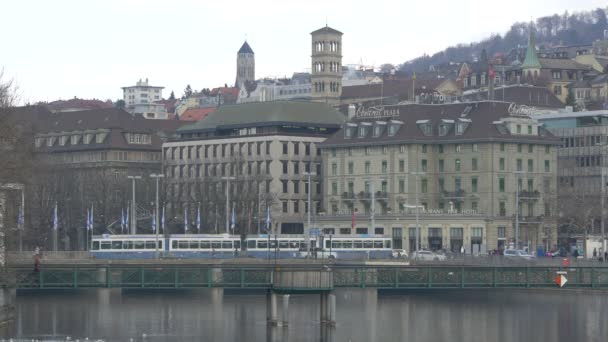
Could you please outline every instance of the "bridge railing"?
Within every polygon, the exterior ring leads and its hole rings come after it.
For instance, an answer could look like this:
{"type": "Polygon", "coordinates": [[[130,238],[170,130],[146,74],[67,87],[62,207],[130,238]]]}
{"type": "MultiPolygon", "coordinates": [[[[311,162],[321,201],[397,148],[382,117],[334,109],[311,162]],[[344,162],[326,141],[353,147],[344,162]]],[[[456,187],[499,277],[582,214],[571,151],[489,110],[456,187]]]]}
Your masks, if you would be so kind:
{"type": "Polygon", "coordinates": [[[4,278],[3,285],[21,288],[200,288],[206,287],[279,289],[296,290],[300,289],[329,290],[335,287],[399,289],[416,288],[471,288],[514,287],[518,288],[555,287],[555,279],[559,272],[565,272],[568,280],[567,287],[608,288],[608,267],[582,266],[561,267],[557,266],[461,266],[440,265],[392,266],[336,265],[297,267],[274,266],[270,264],[265,266],[190,265],[186,264],[162,265],[46,265],[36,272],[30,267],[10,267],[4,278]]]}

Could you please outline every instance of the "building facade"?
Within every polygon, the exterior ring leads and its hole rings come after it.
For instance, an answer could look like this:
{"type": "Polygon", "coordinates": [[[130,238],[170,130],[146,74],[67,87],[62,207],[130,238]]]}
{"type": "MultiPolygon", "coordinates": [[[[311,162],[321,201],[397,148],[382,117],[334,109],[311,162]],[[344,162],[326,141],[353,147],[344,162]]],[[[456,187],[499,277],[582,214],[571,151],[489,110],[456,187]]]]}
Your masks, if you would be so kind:
{"type": "Polygon", "coordinates": [[[144,118],[151,119],[167,119],[168,117],[165,105],[161,103],[155,103],[162,100],[162,90],[164,87],[150,86],[147,78],[144,82],[140,79],[135,86],[123,87],[123,99],[125,102],[125,109],[132,114],[141,114],[144,118]]]}
{"type": "Polygon", "coordinates": [[[301,234],[304,230],[304,223],[308,207],[308,173],[310,177],[311,210],[315,211],[321,207],[321,158],[318,145],[339,129],[344,120],[344,116],[332,108],[324,104],[308,102],[264,102],[236,105],[224,105],[197,123],[181,128],[178,133],[179,137],[163,145],[164,171],[170,184],[169,193],[172,203],[172,209],[178,216],[193,215],[200,207],[203,214],[201,232],[226,232],[227,219],[233,207],[235,212],[234,231],[229,224],[229,232],[245,234],[269,232],[288,234],[301,234]],[[265,226],[269,211],[270,227],[265,226]]]}
{"type": "Polygon", "coordinates": [[[342,90],[342,37],[343,33],[327,26],[326,26],[311,33],[312,42],[311,43],[311,80],[312,100],[318,102],[324,102],[333,105],[338,104],[342,90]]]}
{"type": "Polygon", "coordinates": [[[329,234],[380,234],[393,236],[395,247],[411,251],[415,249],[416,225],[415,208],[419,208],[420,247],[458,251],[463,247],[469,253],[484,253],[490,250],[501,250],[514,245],[518,225],[520,246],[553,248],[557,239],[555,222],[556,150],[558,140],[515,106],[502,102],[477,102],[462,104],[436,105],[404,105],[351,109],[349,120],[342,129],[322,144],[324,184],[324,213],[318,217],[318,226],[329,234]]]}

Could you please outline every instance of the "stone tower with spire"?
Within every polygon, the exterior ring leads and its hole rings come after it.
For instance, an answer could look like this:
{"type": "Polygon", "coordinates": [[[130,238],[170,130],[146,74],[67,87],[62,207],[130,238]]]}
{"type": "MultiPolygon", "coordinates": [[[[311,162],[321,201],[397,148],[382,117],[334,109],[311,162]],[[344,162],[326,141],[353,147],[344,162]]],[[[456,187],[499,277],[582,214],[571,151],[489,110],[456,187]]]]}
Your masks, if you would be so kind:
{"type": "Polygon", "coordinates": [[[343,33],[327,26],[328,25],[311,33],[312,41],[311,47],[312,51],[311,56],[311,66],[312,100],[318,102],[325,102],[332,105],[339,104],[342,88],[342,37],[343,33]]]}
{"type": "Polygon", "coordinates": [[[528,43],[524,60],[521,66],[522,72],[522,78],[524,81],[533,83],[537,80],[540,74],[541,64],[537,55],[536,48],[535,39],[532,25],[530,25],[529,30],[529,34],[528,43]]]}
{"type": "Polygon", "coordinates": [[[246,81],[252,82],[255,81],[255,58],[254,53],[249,45],[246,40],[239,50],[237,54],[237,73],[236,77],[235,86],[242,90],[246,81]]]}

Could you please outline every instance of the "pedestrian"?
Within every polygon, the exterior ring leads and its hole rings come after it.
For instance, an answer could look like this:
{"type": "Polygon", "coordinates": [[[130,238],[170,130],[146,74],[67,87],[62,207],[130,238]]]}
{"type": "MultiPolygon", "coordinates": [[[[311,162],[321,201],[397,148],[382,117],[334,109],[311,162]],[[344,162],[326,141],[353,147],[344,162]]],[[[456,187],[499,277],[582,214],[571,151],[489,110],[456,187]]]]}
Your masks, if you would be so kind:
{"type": "Polygon", "coordinates": [[[598,249],[594,248],[593,253],[593,258],[595,259],[597,256],[597,250],[598,249]]]}
{"type": "Polygon", "coordinates": [[[604,262],[608,262],[608,251],[605,251],[604,254],[604,262]]]}

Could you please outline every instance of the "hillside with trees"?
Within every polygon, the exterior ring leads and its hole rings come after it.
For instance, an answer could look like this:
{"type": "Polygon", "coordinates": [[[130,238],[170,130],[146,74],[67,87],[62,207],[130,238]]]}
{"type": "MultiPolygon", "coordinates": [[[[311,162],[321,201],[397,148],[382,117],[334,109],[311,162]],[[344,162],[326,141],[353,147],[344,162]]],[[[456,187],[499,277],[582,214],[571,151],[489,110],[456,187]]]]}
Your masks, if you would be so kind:
{"type": "Polygon", "coordinates": [[[608,12],[608,7],[588,11],[572,13],[565,12],[561,15],[557,14],[539,18],[534,23],[518,22],[512,25],[509,31],[503,35],[497,34],[478,42],[453,46],[432,55],[424,55],[402,64],[399,69],[406,72],[420,72],[427,71],[430,66],[435,66],[452,62],[458,62],[469,61],[480,55],[481,51],[485,49],[490,57],[499,52],[507,53],[513,49],[526,44],[530,27],[535,31],[537,45],[547,47],[559,45],[583,45],[590,44],[594,41],[603,38],[604,30],[608,29],[606,13],[608,12]]]}

